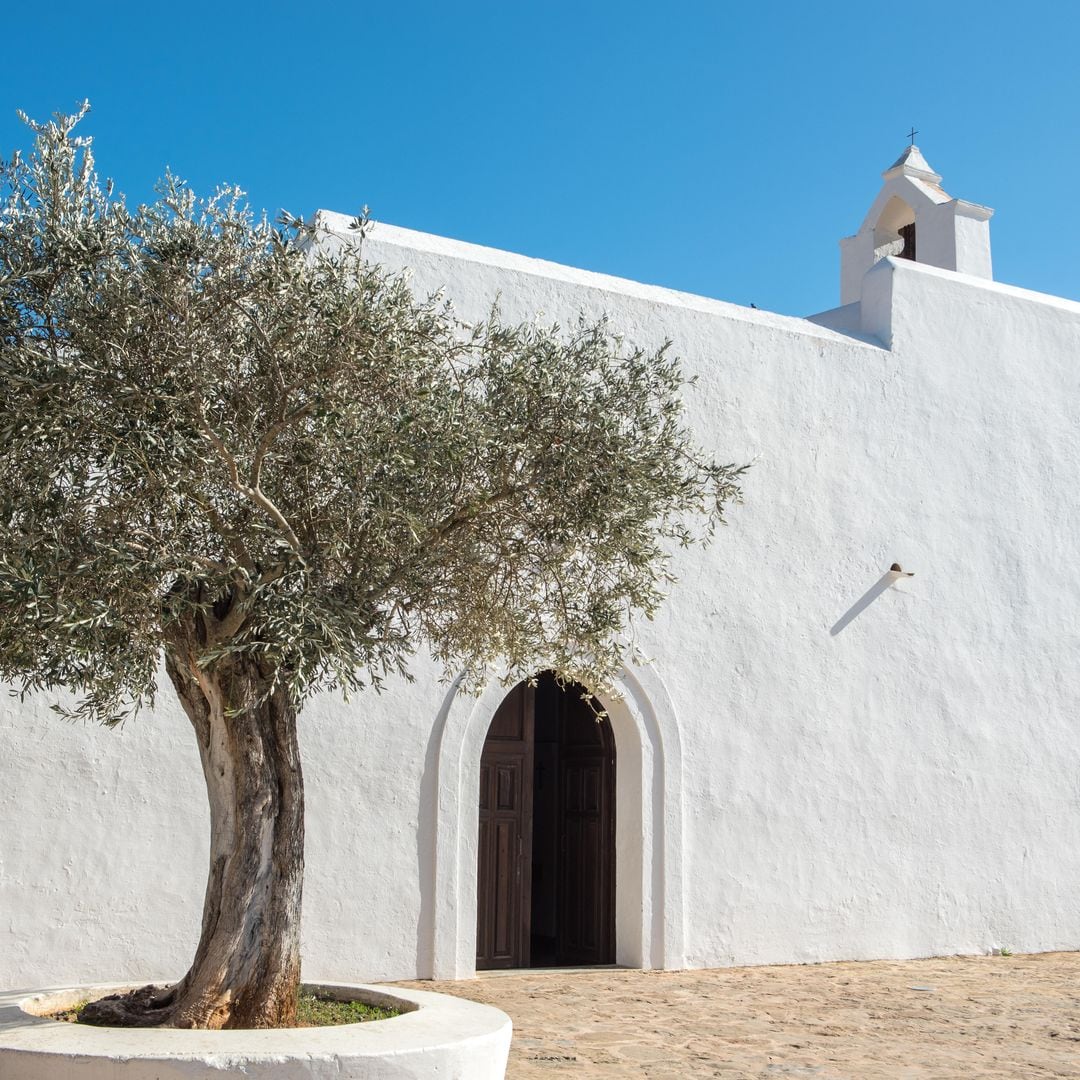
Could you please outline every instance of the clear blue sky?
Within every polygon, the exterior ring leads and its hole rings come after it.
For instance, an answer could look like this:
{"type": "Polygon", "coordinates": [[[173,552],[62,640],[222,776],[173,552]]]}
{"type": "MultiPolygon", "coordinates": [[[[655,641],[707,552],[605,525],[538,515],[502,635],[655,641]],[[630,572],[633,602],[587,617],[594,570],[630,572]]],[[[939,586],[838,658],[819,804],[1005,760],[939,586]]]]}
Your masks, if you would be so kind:
{"type": "Polygon", "coordinates": [[[367,202],[378,220],[782,312],[806,314],[838,303],[838,237],[854,232],[911,125],[919,129],[917,142],[951,194],[996,208],[991,228],[997,279],[1080,299],[1080,217],[1075,210],[1080,172],[1080,3],[1058,2],[840,3],[612,2],[300,3],[87,4],[62,1],[4,20],[0,97],[0,153],[28,143],[15,108],[42,117],[90,98],[99,165],[131,197],[143,200],[167,165],[203,192],[223,181],[242,185],[256,207],[307,214],[319,207],[351,212],[367,202]]]}

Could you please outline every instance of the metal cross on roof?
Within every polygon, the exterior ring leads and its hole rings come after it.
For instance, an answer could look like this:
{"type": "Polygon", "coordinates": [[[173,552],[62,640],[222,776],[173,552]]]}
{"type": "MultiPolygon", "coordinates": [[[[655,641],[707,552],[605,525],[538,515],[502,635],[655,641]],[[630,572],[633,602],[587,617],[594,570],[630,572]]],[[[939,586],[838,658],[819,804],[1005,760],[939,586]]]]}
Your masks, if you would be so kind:
{"type": "Polygon", "coordinates": [[[919,132],[912,126],[911,130],[908,134],[912,147],[914,144],[914,138],[919,132]]]}

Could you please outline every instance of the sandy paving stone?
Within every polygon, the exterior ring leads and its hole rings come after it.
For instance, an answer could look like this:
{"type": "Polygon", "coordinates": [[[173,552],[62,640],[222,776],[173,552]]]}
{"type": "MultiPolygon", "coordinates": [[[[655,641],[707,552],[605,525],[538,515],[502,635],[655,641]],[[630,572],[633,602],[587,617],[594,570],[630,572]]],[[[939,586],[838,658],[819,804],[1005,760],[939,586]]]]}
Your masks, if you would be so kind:
{"type": "Polygon", "coordinates": [[[403,983],[497,1005],[513,1018],[515,1029],[507,1080],[566,1077],[570,1080],[628,1077],[662,1080],[812,1077],[824,1080],[1034,1080],[1080,1076],[1080,952],[1022,956],[917,960],[664,972],[599,969],[591,972],[485,975],[475,980],[403,983]]]}

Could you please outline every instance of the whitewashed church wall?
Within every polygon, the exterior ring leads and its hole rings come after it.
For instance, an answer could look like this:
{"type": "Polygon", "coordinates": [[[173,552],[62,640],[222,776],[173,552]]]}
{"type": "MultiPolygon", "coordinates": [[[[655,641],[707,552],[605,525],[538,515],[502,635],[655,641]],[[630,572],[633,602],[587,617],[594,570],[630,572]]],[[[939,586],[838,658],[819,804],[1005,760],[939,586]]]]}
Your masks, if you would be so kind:
{"type": "MultiPolygon", "coordinates": [[[[872,326],[892,347],[801,321],[377,225],[367,255],[393,267],[412,267],[419,290],[445,286],[464,318],[481,318],[498,293],[506,318],[610,314],[613,324],[645,346],[670,338],[699,382],[687,399],[698,437],[721,459],[751,463],[745,497],[711,547],[679,555],[680,581],[657,620],[639,629],[681,736],[681,821],[668,824],[680,847],[682,953],[663,960],[692,966],[1080,947],[1080,775],[1077,771],[1080,621],[1078,484],[1080,305],[894,260],[874,268],[872,326]],[[916,575],[875,593],[894,560],[916,575]]],[[[204,883],[208,817],[194,740],[166,683],[157,709],[116,732],[69,726],[49,715],[41,702],[0,701],[0,985],[175,976],[193,952],[204,883]]],[[[469,894],[437,895],[436,836],[440,823],[437,720],[448,690],[422,660],[414,683],[353,699],[320,698],[300,720],[309,801],[303,961],[308,977],[371,980],[431,974],[447,907],[469,894]]]]}
{"type": "Polygon", "coordinates": [[[0,699],[0,983],[11,988],[95,981],[100,974],[154,978],[184,971],[198,939],[200,903],[207,871],[209,815],[199,759],[190,725],[165,682],[157,708],[115,731],[65,722],[50,712],[44,699],[0,699]]]}
{"type": "MultiPolygon", "coordinates": [[[[708,560],[730,557],[731,576],[713,591],[709,630],[715,672],[705,722],[683,722],[698,792],[688,791],[687,805],[699,807],[687,831],[688,860],[698,868],[690,904],[689,964],[906,956],[1011,949],[1076,948],[1080,942],[1080,905],[1069,891],[1080,867],[1073,836],[1080,821],[1077,647],[1080,642],[1080,589],[1069,569],[1080,550],[1076,357],[1080,354],[1080,307],[899,262],[874,272],[893,275],[893,352],[859,369],[841,366],[836,385],[804,368],[792,381],[809,392],[803,404],[774,396],[771,425],[741,507],[718,550],[694,557],[684,580],[716,582],[708,560]],[[895,559],[917,576],[884,592],[845,626],[838,625],[895,559]]],[[[669,688],[678,703],[700,702],[706,644],[692,665],[670,665],[669,688]]],[[[700,614],[698,598],[680,589],[661,618],[670,640],[700,614]]]]}

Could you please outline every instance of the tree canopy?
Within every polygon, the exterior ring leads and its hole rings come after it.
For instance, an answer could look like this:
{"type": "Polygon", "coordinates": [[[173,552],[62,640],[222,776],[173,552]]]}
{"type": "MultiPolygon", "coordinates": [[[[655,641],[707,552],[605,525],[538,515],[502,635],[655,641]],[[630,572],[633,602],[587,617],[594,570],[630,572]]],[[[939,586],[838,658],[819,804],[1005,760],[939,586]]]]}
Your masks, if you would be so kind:
{"type": "Polygon", "coordinates": [[[80,696],[74,714],[113,722],[152,698],[158,662],[176,620],[195,620],[205,666],[234,653],[257,657],[299,702],[318,689],[376,685],[423,645],[449,668],[477,674],[495,660],[523,676],[540,660],[594,687],[603,685],[621,659],[620,635],[633,613],[651,614],[661,599],[671,548],[720,520],[724,504],[737,496],[738,469],[700,458],[687,431],[681,398],[686,381],[671,352],[627,348],[603,321],[572,326],[460,322],[440,297],[416,297],[407,278],[363,261],[364,217],[356,220],[356,244],[327,245],[302,222],[256,218],[233,187],[202,200],[169,175],[153,204],[132,208],[96,175],[90,140],[74,133],[85,109],[38,125],[33,153],[0,165],[0,624],[0,676],[28,689],[68,687],[80,696]]]}

